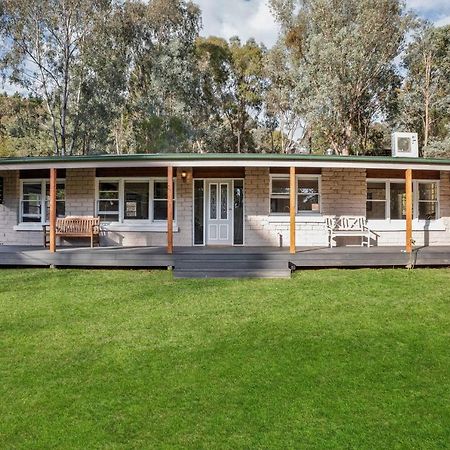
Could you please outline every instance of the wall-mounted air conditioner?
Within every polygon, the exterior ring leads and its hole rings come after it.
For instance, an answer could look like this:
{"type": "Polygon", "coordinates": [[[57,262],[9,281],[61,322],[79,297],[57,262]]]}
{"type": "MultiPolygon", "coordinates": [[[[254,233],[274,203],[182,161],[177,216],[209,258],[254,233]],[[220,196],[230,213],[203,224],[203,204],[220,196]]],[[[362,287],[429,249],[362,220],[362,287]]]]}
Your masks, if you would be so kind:
{"type": "Polygon", "coordinates": [[[418,157],[418,137],[417,133],[401,132],[394,132],[392,135],[392,157],[418,157]]]}

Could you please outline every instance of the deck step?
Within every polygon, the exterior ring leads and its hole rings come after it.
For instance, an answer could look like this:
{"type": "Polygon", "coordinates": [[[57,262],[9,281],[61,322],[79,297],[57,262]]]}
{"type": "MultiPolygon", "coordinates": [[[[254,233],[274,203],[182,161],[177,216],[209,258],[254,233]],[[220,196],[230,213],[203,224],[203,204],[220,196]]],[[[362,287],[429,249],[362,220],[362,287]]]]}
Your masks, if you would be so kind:
{"type": "Polygon", "coordinates": [[[217,278],[226,278],[230,279],[235,278],[290,278],[292,272],[288,269],[186,269],[179,269],[175,268],[173,273],[175,278],[217,278]]]}

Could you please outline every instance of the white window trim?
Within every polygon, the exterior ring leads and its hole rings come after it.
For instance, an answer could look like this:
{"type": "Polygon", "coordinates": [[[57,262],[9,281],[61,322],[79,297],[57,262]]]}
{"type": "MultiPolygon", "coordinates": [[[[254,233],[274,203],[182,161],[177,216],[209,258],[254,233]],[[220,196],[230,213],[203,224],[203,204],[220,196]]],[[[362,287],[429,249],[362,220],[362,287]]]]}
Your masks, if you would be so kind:
{"type": "MultiPolygon", "coordinates": [[[[16,230],[29,230],[42,229],[42,225],[48,225],[49,222],[46,219],[45,214],[47,205],[46,198],[46,191],[47,185],[51,180],[48,178],[31,178],[29,179],[21,179],[20,182],[19,205],[19,221],[18,225],[13,228],[16,230]],[[22,208],[23,196],[24,184],[30,184],[32,183],[36,184],[41,183],[41,220],[38,222],[23,222],[22,208]]],[[[58,178],[56,181],[57,184],[64,184],[64,188],[66,189],[66,180],[63,178],[58,178]]],[[[65,194],[64,202],[66,203],[67,199],[65,194]]]]}
{"type": "MultiPolygon", "coordinates": [[[[413,182],[413,221],[417,225],[422,226],[426,226],[427,223],[437,223],[441,220],[440,209],[440,180],[422,179],[415,179],[413,182]],[[418,216],[419,212],[419,192],[418,185],[423,183],[430,184],[435,183],[437,188],[436,213],[436,219],[429,221],[423,220],[419,220],[418,216]]],[[[379,224],[388,223],[399,224],[406,223],[405,219],[390,219],[390,183],[404,184],[406,180],[395,178],[367,178],[366,185],[371,182],[374,183],[384,183],[386,195],[385,204],[385,219],[369,219],[369,223],[379,224]]],[[[373,200],[376,201],[383,201],[381,200],[373,200]]],[[[366,218],[367,216],[367,209],[366,211],[366,218]]],[[[368,200],[366,197],[366,203],[368,200]]]]}
{"type": "MultiPolygon", "coordinates": [[[[101,182],[114,182],[119,184],[119,221],[103,222],[101,226],[109,230],[126,231],[148,231],[146,230],[167,232],[167,220],[154,220],[153,216],[154,196],[154,182],[167,182],[167,178],[161,177],[96,177],[95,190],[95,215],[98,216],[99,186],[101,182]],[[124,218],[125,192],[125,182],[149,183],[149,219],[138,219],[136,220],[124,218]]],[[[174,201],[177,206],[177,180],[174,178],[174,201]]],[[[174,232],[177,228],[177,219],[178,209],[176,206],[174,220],[174,232]]]]}
{"type": "MultiPolygon", "coordinates": [[[[296,185],[295,189],[296,193],[295,198],[295,205],[296,217],[304,217],[311,216],[315,217],[322,216],[322,178],[320,174],[296,174],[296,185]],[[298,183],[300,179],[305,180],[318,180],[319,212],[309,211],[298,211],[298,196],[300,195],[298,192],[298,183]]],[[[289,213],[279,213],[271,211],[271,198],[289,198],[289,195],[277,194],[272,194],[272,180],[275,179],[288,180],[290,179],[289,175],[281,174],[270,174],[269,187],[269,216],[276,217],[284,217],[289,216],[289,213]]]]}

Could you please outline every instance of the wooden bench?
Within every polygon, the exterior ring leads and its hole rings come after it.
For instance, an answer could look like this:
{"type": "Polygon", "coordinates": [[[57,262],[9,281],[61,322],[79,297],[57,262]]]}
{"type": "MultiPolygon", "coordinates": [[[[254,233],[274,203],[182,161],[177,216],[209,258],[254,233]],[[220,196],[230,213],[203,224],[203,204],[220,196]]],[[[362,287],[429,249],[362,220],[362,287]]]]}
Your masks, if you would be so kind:
{"type": "MultiPolygon", "coordinates": [[[[100,218],[85,216],[71,216],[69,217],[56,219],[56,236],[64,238],[90,238],[91,248],[94,247],[95,242],[100,246],[100,218]]],[[[47,247],[49,243],[49,225],[43,225],[44,237],[44,247],[47,247]]]]}
{"type": "Polygon", "coordinates": [[[373,233],[367,225],[367,219],[363,216],[339,216],[337,217],[330,217],[326,218],[326,224],[328,232],[328,242],[330,247],[336,246],[336,241],[332,241],[337,237],[361,237],[361,246],[371,247],[371,235],[373,233]]]}

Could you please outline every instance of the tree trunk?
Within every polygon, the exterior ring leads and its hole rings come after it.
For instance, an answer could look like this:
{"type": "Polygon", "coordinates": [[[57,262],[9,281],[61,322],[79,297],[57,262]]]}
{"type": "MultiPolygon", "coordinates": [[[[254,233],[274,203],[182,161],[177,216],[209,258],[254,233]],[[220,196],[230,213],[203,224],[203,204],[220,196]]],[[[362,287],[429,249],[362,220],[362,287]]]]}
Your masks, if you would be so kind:
{"type": "Polygon", "coordinates": [[[432,57],[431,53],[426,54],[424,57],[425,74],[424,95],[424,131],[423,148],[427,147],[429,139],[430,131],[430,122],[431,124],[430,115],[430,93],[431,75],[432,61],[432,57]]]}

